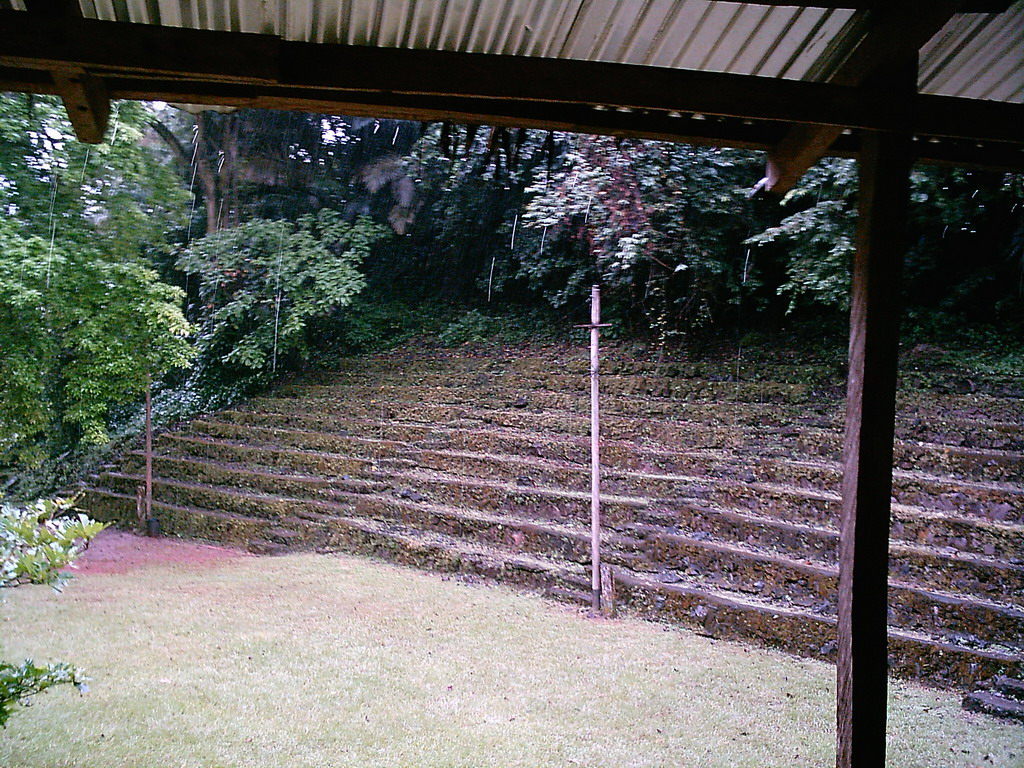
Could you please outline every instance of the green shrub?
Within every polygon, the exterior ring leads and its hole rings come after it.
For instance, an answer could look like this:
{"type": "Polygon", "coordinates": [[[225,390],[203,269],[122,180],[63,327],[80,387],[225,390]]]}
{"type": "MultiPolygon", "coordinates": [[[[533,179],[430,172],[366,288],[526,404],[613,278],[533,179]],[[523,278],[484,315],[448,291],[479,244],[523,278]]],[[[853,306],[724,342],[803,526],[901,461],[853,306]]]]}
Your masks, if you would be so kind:
{"type": "MultiPolygon", "coordinates": [[[[68,515],[72,501],[59,499],[37,501],[28,505],[0,504],[0,588],[10,588],[26,584],[45,584],[59,592],[71,577],[62,571],[105,526],[82,515],[68,515]]],[[[65,662],[38,666],[30,659],[18,665],[0,661],[0,727],[5,727],[16,706],[32,696],[58,685],[70,684],[81,690],[85,690],[85,679],[77,669],[65,662]]]]}

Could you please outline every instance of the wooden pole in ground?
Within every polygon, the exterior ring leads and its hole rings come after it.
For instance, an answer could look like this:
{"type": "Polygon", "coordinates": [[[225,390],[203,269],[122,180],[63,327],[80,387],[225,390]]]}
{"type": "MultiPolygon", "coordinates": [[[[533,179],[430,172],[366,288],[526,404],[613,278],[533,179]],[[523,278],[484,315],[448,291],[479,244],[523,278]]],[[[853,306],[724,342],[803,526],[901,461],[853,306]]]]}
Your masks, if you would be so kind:
{"type": "Polygon", "coordinates": [[[591,458],[592,464],[591,535],[592,557],[592,610],[597,614],[601,607],[601,591],[600,526],[601,522],[600,501],[600,457],[599,366],[600,288],[594,284],[591,295],[590,361],[591,397],[591,458]]]}
{"type": "Polygon", "coordinates": [[[858,230],[852,289],[839,573],[837,740],[837,768],[883,768],[885,761],[887,689],[887,618],[888,558],[897,364],[900,282],[909,188],[910,142],[907,136],[866,131],[861,138],[858,230]]]}
{"type": "Polygon", "coordinates": [[[600,287],[594,284],[591,295],[591,323],[575,327],[590,329],[591,426],[591,445],[592,479],[591,520],[592,576],[592,611],[595,615],[601,611],[601,591],[600,526],[601,522],[600,503],[600,444],[599,383],[599,329],[610,325],[600,323],[600,287]]]}
{"type": "Polygon", "coordinates": [[[147,531],[152,523],[148,522],[153,519],[152,510],[153,484],[153,461],[152,438],[152,414],[151,375],[147,374],[145,405],[145,515],[147,531]]]}

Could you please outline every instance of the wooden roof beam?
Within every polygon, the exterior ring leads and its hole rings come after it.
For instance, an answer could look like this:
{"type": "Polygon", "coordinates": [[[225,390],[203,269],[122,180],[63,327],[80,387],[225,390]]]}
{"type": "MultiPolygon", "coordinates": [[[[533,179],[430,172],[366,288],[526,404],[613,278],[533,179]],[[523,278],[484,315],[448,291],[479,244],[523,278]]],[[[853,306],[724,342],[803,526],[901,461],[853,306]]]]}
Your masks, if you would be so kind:
{"type": "MultiPolygon", "coordinates": [[[[252,95],[272,90],[292,95],[300,103],[308,90],[334,93],[334,101],[415,96],[471,98],[518,103],[604,107],[621,111],[662,111],[788,122],[800,122],[876,130],[895,130],[929,136],[1023,143],[1024,105],[924,95],[908,99],[836,84],[612,63],[501,55],[288,42],[264,35],[197,30],[94,20],[52,20],[18,12],[0,12],[0,68],[50,70],[74,65],[106,80],[112,96],[116,96],[115,80],[134,81],[144,93],[144,81],[150,79],[173,85],[177,101],[190,101],[188,93],[214,87],[229,95],[252,95]]],[[[130,98],[158,98],[137,94],[130,98]]]]}
{"type": "MultiPolygon", "coordinates": [[[[831,85],[860,86],[870,77],[878,75],[878,88],[886,88],[885,73],[916,58],[918,50],[934,36],[967,3],[944,0],[926,2],[890,3],[883,8],[867,13],[848,28],[854,42],[846,51],[837,47],[829,59],[818,66],[818,77],[831,85]]],[[[810,167],[827,152],[832,143],[841,135],[842,127],[800,124],[791,127],[781,142],[769,153],[765,176],[755,189],[781,194],[789,191],[810,167]]]]}
{"type": "MultiPolygon", "coordinates": [[[[78,139],[84,143],[97,144],[102,142],[109,119],[110,102],[105,85],[101,79],[93,76],[80,67],[70,67],[60,66],[49,73],[55,92],[60,95],[70,122],[78,139]]],[[[82,12],[79,0],[24,0],[28,14],[55,19],[82,19],[82,12]]],[[[0,77],[0,88],[4,81],[0,77]]]]}
{"type": "MultiPolygon", "coordinates": [[[[271,108],[420,120],[446,120],[543,128],[765,149],[779,144],[789,122],[801,121],[862,129],[895,130],[922,136],[917,148],[943,162],[1018,169],[1024,165],[1023,105],[924,95],[898,98],[889,93],[833,84],[583,61],[290,42],[262,35],[204,31],[117,22],[35,18],[23,12],[0,12],[0,89],[47,93],[58,92],[51,72],[77,67],[102,80],[112,98],[271,108]]],[[[856,152],[856,129],[853,136],[841,136],[829,152],[856,152]]]]}
{"type": "Polygon", "coordinates": [[[79,141],[91,144],[98,144],[102,142],[107,127],[110,109],[110,99],[106,86],[103,81],[80,68],[70,68],[53,71],[52,76],[56,91],[60,95],[69,119],[79,141]]]}

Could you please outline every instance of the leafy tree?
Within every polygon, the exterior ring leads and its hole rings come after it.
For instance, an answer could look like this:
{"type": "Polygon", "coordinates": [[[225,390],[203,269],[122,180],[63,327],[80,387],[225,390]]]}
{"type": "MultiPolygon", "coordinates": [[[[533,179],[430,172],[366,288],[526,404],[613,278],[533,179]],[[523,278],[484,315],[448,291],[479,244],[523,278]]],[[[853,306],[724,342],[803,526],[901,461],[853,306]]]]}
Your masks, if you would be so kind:
{"type": "Polygon", "coordinates": [[[0,291],[11,298],[0,306],[0,334],[6,340],[0,351],[0,447],[26,458],[37,452],[47,431],[55,427],[67,442],[103,443],[107,438],[107,418],[110,407],[142,395],[148,377],[188,364],[193,352],[187,338],[191,328],[180,313],[181,290],[160,282],[155,272],[136,261],[119,261],[89,249],[67,251],[36,236],[24,236],[14,220],[0,221],[0,291]]]}
{"type": "Polygon", "coordinates": [[[801,305],[816,304],[843,310],[848,306],[851,276],[850,267],[855,248],[857,171],[856,160],[825,158],[810,169],[786,198],[787,203],[801,208],[785,217],[780,223],[749,238],[747,244],[759,247],[777,243],[788,246],[788,256],[785,263],[785,280],[777,287],[777,293],[788,300],[787,312],[792,312],[801,305]]]}
{"type": "Polygon", "coordinates": [[[358,268],[376,242],[387,235],[387,230],[363,217],[350,224],[333,211],[323,210],[317,215],[304,215],[296,222],[253,220],[194,241],[179,253],[178,268],[198,277],[199,304],[198,314],[201,369],[209,375],[242,377],[276,371],[279,358],[293,362],[308,356],[307,337],[311,323],[331,317],[355,298],[366,282],[358,268]]]}
{"type": "Polygon", "coordinates": [[[546,132],[433,124],[426,128],[408,155],[386,157],[365,167],[360,177],[368,190],[374,194],[372,212],[384,214],[401,237],[393,239],[368,268],[368,276],[374,288],[392,293],[400,289],[418,299],[439,299],[453,304],[481,303],[503,292],[502,300],[535,300],[534,296],[518,294],[511,275],[510,244],[516,219],[522,211],[525,190],[536,166],[555,153],[546,132]]]}
{"type": "MultiPolygon", "coordinates": [[[[38,501],[26,506],[0,505],[0,588],[11,588],[25,584],[44,584],[59,592],[70,578],[63,570],[105,526],[91,520],[84,515],[66,516],[72,502],[58,499],[38,501]]],[[[0,727],[5,727],[17,704],[25,704],[28,698],[55,686],[69,684],[84,692],[86,680],[78,669],[67,663],[58,663],[39,666],[30,659],[18,665],[0,661],[0,727]]]]}
{"type": "MultiPolygon", "coordinates": [[[[904,301],[912,317],[930,316],[932,325],[956,327],[969,318],[975,322],[997,322],[1005,328],[1019,327],[1024,319],[1021,285],[1024,274],[1024,180],[1022,176],[922,166],[912,172],[905,276],[903,283],[904,301]]],[[[785,279],[778,284],[777,293],[787,299],[788,313],[815,306],[840,311],[847,309],[857,216],[857,168],[854,160],[827,157],[812,167],[783,202],[789,213],[779,223],[747,239],[748,244],[770,255],[773,248],[783,253],[785,279]]]]}
{"type": "Polygon", "coordinates": [[[326,207],[341,211],[346,219],[369,212],[366,197],[350,194],[358,188],[357,176],[363,168],[384,156],[399,156],[410,148],[418,131],[414,123],[271,110],[195,108],[185,110],[167,106],[151,116],[151,126],[179,170],[181,179],[203,204],[195,206],[192,232],[209,234],[254,219],[293,219],[326,207]]]}
{"type": "Polygon", "coordinates": [[[4,163],[0,183],[0,200],[6,215],[0,219],[0,290],[8,298],[0,306],[0,453],[19,460],[38,459],[46,447],[57,448],[78,442],[99,443],[106,441],[109,408],[140,396],[147,378],[188,363],[191,351],[186,337],[190,329],[180,312],[181,292],[161,282],[150,266],[157,254],[167,251],[167,233],[184,200],[174,176],[142,145],[148,113],[142,104],[118,103],[106,143],[88,148],[74,140],[58,99],[1,95],[0,100],[0,155],[4,163]]]}
{"type": "Polygon", "coordinates": [[[534,184],[526,191],[531,195],[523,221],[536,234],[523,239],[519,252],[520,275],[527,277],[555,306],[582,299],[590,282],[598,279],[605,285],[612,311],[622,321],[641,320],[640,330],[650,330],[660,336],[712,323],[718,311],[732,303],[752,273],[744,264],[743,240],[757,223],[767,221],[763,210],[745,194],[756,177],[758,158],[753,153],[646,141],[620,141],[599,137],[566,136],[562,167],[552,174],[536,170],[534,184]]]}

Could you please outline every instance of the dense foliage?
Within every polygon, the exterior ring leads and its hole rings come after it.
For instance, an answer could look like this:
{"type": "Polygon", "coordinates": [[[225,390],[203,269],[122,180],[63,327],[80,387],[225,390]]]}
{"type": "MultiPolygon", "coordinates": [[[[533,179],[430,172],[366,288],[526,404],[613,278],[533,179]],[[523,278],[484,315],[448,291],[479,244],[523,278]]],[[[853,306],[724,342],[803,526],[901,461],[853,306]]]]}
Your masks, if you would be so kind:
{"type": "Polygon", "coordinates": [[[139,396],[148,378],[188,363],[193,351],[186,337],[190,330],[180,310],[181,291],[160,281],[151,264],[155,253],[166,246],[168,216],[183,201],[172,177],[153,162],[140,144],[146,113],[138,104],[120,108],[110,143],[86,150],[72,139],[60,107],[50,100],[27,103],[24,114],[15,108],[22,99],[0,98],[0,154],[4,160],[1,195],[6,214],[0,221],[0,290],[5,298],[0,308],[0,451],[13,451],[21,460],[36,457],[47,444],[58,447],[77,442],[104,443],[110,408],[139,396]]]}
{"type": "Polygon", "coordinates": [[[325,209],[318,214],[301,216],[295,223],[255,219],[191,242],[179,255],[177,265],[185,274],[198,277],[198,345],[203,371],[220,377],[239,377],[258,372],[276,372],[279,359],[302,358],[308,354],[307,336],[311,323],[329,318],[352,301],[366,283],[358,268],[369,253],[373,244],[388,232],[364,216],[349,224],[333,211],[325,209]]]}
{"type": "MultiPolygon", "coordinates": [[[[66,500],[43,500],[27,505],[0,504],[0,588],[10,588],[25,584],[43,584],[59,591],[70,578],[63,570],[77,558],[84,548],[104,527],[82,515],[67,515],[71,503],[66,500]]],[[[0,661],[0,727],[4,727],[18,704],[24,704],[28,698],[55,686],[69,684],[84,691],[86,680],[78,669],[67,663],[36,664],[30,659],[18,665],[0,661]]]]}

